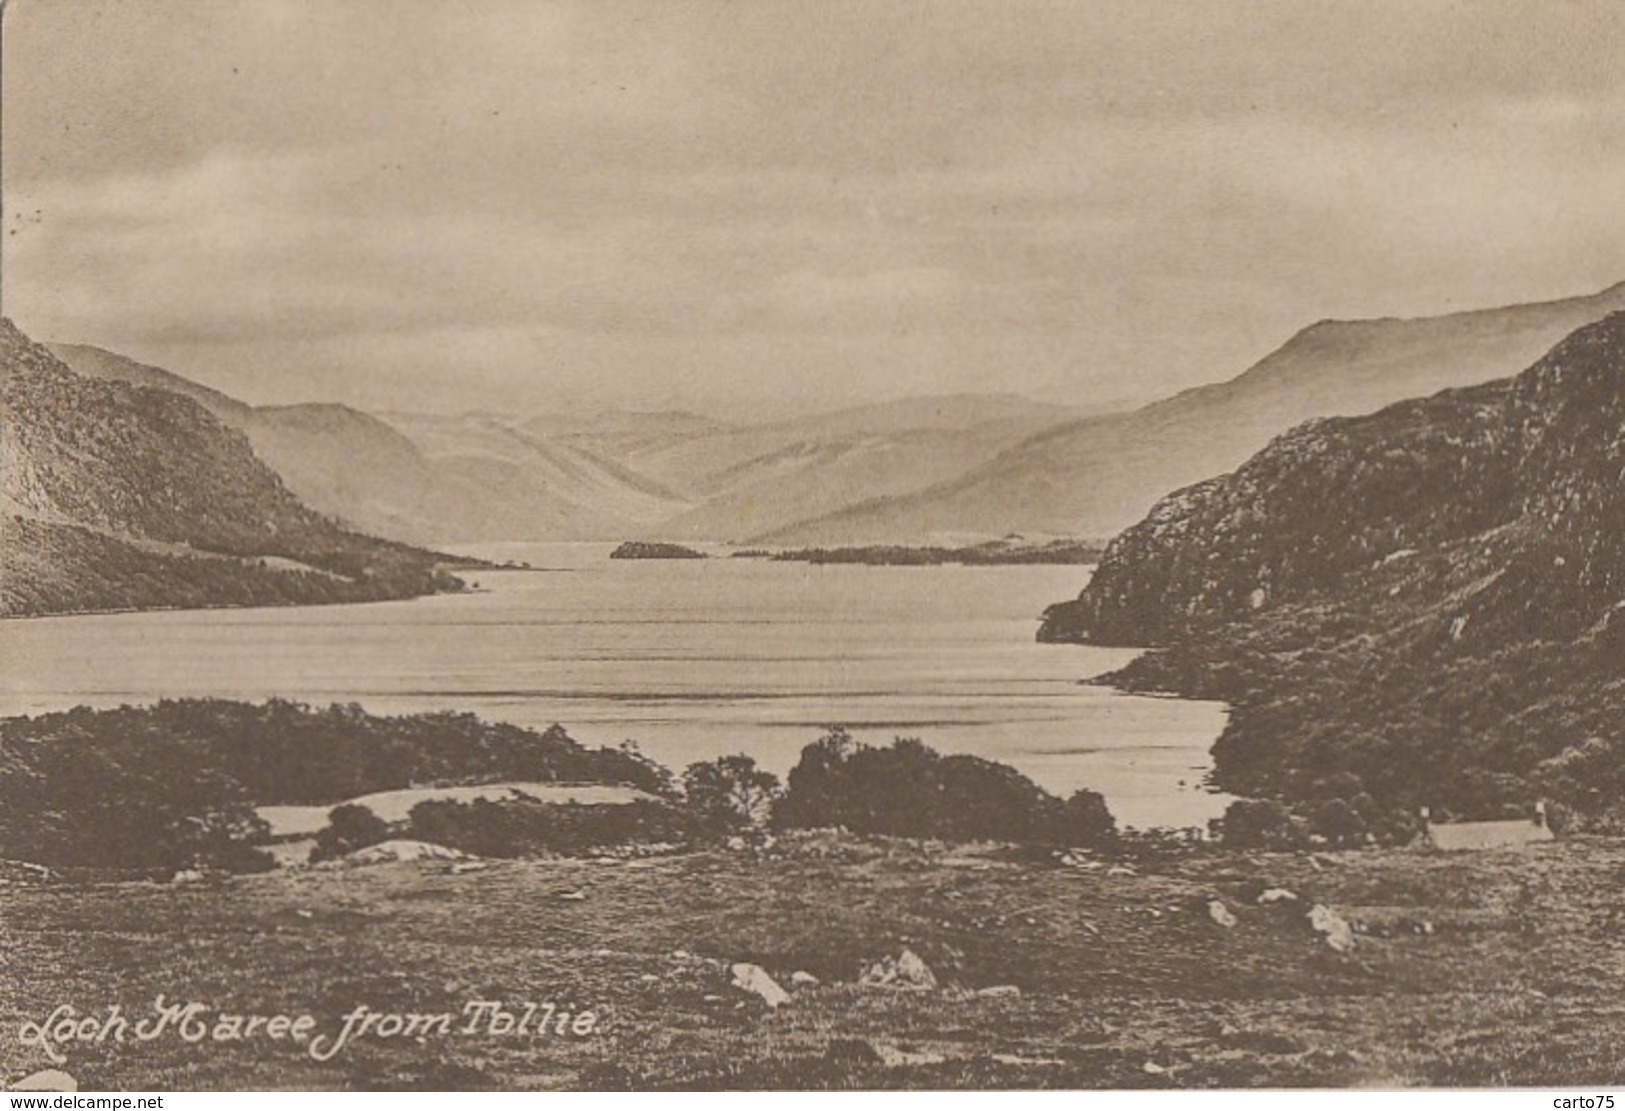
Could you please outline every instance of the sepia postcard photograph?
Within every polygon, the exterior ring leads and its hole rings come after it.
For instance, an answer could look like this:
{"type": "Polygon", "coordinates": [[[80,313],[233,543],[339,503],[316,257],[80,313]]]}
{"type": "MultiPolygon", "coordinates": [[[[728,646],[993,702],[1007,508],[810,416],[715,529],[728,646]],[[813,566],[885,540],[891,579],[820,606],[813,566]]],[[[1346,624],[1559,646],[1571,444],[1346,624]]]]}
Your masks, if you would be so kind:
{"type": "Polygon", "coordinates": [[[1625,1064],[1625,5],[1585,0],[5,0],[0,119],[0,1090],[43,1093],[1161,1090],[1580,1090],[1606,1111],[1625,1064]]]}

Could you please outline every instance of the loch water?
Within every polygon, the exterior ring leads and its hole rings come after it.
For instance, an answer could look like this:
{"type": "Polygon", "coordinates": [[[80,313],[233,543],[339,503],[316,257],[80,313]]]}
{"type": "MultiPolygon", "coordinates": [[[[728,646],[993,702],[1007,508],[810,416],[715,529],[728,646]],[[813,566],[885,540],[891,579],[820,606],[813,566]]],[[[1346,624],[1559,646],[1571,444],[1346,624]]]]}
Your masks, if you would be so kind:
{"type": "Polygon", "coordinates": [[[615,745],[631,738],[648,755],[672,767],[726,753],[745,752],[783,776],[803,747],[837,723],[868,743],[915,736],[944,752],[971,753],[1009,763],[1058,794],[1086,785],[1102,792],[1121,824],[1197,826],[1221,812],[1227,799],[1201,787],[1226,710],[1220,704],[1128,695],[1079,682],[1126,663],[1134,651],[1036,643],[1035,631],[1044,606],[1077,594],[1089,572],[1077,566],[903,567],[821,565],[732,558],[670,561],[610,560],[608,544],[507,545],[469,549],[486,558],[529,562],[532,569],[472,572],[476,593],[350,606],[152,612],[0,621],[0,715],[193,696],[359,703],[377,713],[456,709],[532,727],[561,723],[583,743],[615,745]]]}

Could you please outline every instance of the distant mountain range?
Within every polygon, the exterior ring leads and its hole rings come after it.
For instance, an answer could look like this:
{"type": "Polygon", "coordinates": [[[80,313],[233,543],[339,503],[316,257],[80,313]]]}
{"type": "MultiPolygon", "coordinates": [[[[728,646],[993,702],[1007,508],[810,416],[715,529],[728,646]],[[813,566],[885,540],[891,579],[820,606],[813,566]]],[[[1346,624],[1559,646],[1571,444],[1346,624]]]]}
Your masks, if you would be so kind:
{"type": "Polygon", "coordinates": [[[958,475],[1041,430],[1076,415],[1070,410],[1004,394],[934,396],[865,406],[788,421],[720,431],[664,445],[652,445],[627,457],[628,464],[689,495],[694,507],[656,526],[659,534],[687,540],[754,538],[877,499],[923,489],[958,475]]]}
{"type": "Polygon", "coordinates": [[[0,522],[0,616],[158,607],[375,600],[459,588],[439,555],[353,533],[300,502],[239,434],[214,416],[203,402],[230,409],[229,399],[154,371],[148,385],[81,376],[6,321],[0,321],[0,522]]]}
{"type": "Polygon", "coordinates": [[[1114,541],[1080,599],[1051,608],[1042,633],[1045,639],[1166,648],[1138,661],[1118,678],[1127,686],[1228,700],[1235,710],[1215,753],[1220,784],[1237,791],[1312,800],[1358,796],[1479,813],[1544,795],[1583,808],[1619,808],[1625,784],[1625,311],[1576,330],[1519,377],[1396,404],[1367,417],[1312,421],[1279,438],[1234,472],[1175,492],[1114,541]]]}
{"type": "Polygon", "coordinates": [[[173,390],[192,398],[247,437],[257,452],[305,502],[360,529],[422,544],[517,540],[608,540],[648,534],[695,541],[738,539],[836,511],[876,497],[916,490],[950,478],[1034,433],[1075,416],[1077,411],[1005,395],[967,395],[907,399],[744,428],[682,412],[560,414],[531,417],[477,413],[446,415],[394,411],[375,416],[339,404],[253,407],[188,379],[99,348],[61,343],[51,349],[82,375],[173,390]]]}
{"type": "Polygon", "coordinates": [[[1081,419],[1044,430],[951,479],[912,493],[882,498],[753,538],[759,542],[791,545],[908,542],[939,535],[998,535],[1013,531],[1108,538],[1137,520],[1166,492],[1233,469],[1279,434],[1310,418],[1367,413],[1388,403],[1450,387],[1473,385],[1514,374],[1575,329],[1625,307],[1624,282],[1593,296],[1411,320],[1327,321],[1312,325],[1234,380],[1189,391],[1130,412],[1081,419]]]}
{"type": "Polygon", "coordinates": [[[1309,418],[1364,413],[1396,400],[1513,374],[1568,332],[1625,306],[1625,283],[1593,296],[1422,319],[1324,322],[1306,329],[1241,376],[1124,413],[1092,414],[996,393],[917,398],[742,426],[684,412],[430,415],[403,411],[371,415],[342,405],[252,406],[169,372],[90,346],[56,345],[55,354],[84,375],[169,389],[190,397],[247,437],[256,452],[306,504],[361,530],[427,546],[510,540],[659,538],[676,541],[728,541],[789,547],[889,544],[968,544],[1008,535],[1107,538],[1138,519],[1167,491],[1232,469],[1285,430],[1309,418]]]}

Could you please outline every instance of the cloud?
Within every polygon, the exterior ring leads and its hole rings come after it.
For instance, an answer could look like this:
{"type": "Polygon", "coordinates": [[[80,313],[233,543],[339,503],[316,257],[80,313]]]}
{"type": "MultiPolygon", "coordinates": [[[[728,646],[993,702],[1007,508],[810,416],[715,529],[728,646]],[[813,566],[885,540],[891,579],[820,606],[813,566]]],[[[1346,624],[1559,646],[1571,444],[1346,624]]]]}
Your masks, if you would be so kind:
{"type": "Polygon", "coordinates": [[[248,397],[486,406],[665,396],[692,407],[812,403],[831,394],[999,388],[1080,399],[1127,390],[1149,396],[1235,373],[1304,322],[1330,315],[1410,314],[1580,292],[1617,281],[1623,240],[1614,197],[1625,170],[1625,75],[1616,63],[1625,10],[1599,3],[1547,5],[1536,20],[1515,0],[1205,5],[1148,0],[965,2],[601,3],[167,0],[164,5],[15,0],[5,16],[5,310],[35,332],[122,348],[248,397]]]}

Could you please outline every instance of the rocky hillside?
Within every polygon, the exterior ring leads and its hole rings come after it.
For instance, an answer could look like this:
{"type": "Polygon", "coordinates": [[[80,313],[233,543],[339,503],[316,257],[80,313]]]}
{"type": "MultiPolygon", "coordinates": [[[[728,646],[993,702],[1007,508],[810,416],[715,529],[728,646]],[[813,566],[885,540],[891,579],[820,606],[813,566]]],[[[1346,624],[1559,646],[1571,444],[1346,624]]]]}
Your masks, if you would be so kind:
{"type": "Polygon", "coordinates": [[[1236,379],[1186,392],[1129,413],[1076,420],[1042,431],[953,478],[916,492],[875,500],[767,536],[769,542],[795,545],[895,541],[953,532],[1001,535],[1012,530],[1108,538],[1141,518],[1164,493],[1236,468],[1276,436],[1309,419],[1366,414],[1384,405],[1448,388],[1475,385],[1518,373],[1571,331],[1625,308],[1624,283],[1592,296],[1427,318],[1321,322],[1306,329],[1236,379]]]}
{"type": "Polygon", "coordinates": [[[164,388],[86,378],[5,321],[0,321],[0,411],[5,422],[0,444],[0,504],[5,522],[0,554],[0,616],[104,609],[364,600],[415,595],[458,585],[438,567],[439,556],[345,531],[299,501],[252,451],[248,442],[192,398],[164,388]]]}
{"type": "Polygon", "coordinates": [[[1220,782],[1233,789],[1298,797],[1367,791],[1394,800],[1481,810],[1539,791],[1582,805],[1612,804],[1625,760],[1625,580],[1625,312],[1576,331],[1517,378],[1398,404],[1364,418],[1315,421],[1282,436],[1232,474],[1177,491],[1114,542],[1080,599],[1050,609],[1041,636],[1053,640],[1166,646],[1118,676],[1126,685],[1225,698],[1237,709],[1215,752],[1220,782]]]}

